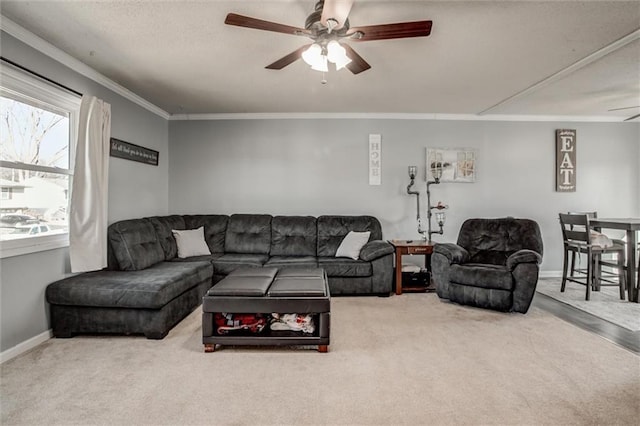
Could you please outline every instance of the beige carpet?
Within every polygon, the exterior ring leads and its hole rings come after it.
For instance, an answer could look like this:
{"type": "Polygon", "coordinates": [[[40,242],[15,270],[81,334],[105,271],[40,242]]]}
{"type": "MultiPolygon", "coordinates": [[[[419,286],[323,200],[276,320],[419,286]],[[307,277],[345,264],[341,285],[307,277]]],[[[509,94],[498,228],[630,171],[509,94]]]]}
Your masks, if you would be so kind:
{"type": "Polygon", "coordinates": [[[552,279],[540,279],[537,284],[536,291],[591,314],[632,331],[640,331],[640,303],[631,302],[620,299],[618,287],[602,287],[599,292],[592,291],[589,302],[585,300],[586,291],[586,287],[577,283],[567,282],[565,292],[560,292],[561,284],[561,278],[556,278],[552,279]]]}
{"type": "Polygon", "coordinates": [[[277,424],[395,424],[602,425],[637,425],[640,418],[640,357],[534,307],[527,315],[498,313],[441,302],[435,294],[409,294],[387,298],[333,298],[332,303],[332,329],[330,353],[287,348],[225,348],[206,355],[201,345],[200,310],[195,311],[160,342],[137,337],[80,337],[50,340],[31,351],[2,365],[0,374],[1,424],[15,424],[213,424],[236,425],[277,424]]]}

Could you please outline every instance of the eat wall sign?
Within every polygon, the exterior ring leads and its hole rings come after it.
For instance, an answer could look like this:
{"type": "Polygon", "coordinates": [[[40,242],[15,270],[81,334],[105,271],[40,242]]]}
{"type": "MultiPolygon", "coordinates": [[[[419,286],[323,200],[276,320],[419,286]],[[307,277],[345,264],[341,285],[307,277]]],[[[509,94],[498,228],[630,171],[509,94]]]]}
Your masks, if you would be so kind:
{"type": "Polygon", "coordinates": [[[556,192],[576,192],[576,129],[558,129],[556,132],[556,192]]]}

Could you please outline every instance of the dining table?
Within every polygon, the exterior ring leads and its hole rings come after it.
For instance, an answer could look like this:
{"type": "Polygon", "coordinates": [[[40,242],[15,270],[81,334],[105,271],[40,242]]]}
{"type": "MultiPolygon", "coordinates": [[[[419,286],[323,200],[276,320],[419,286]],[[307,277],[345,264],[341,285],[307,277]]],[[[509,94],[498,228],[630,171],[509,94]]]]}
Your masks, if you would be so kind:
{"type": "Polygon", "coordinates": [[[637,252],[638,248],[638,243],[637,234],[640,229],[640,218],[594,218],[589,221],[591,227],[600,229],[602,228],[622,230],[626,231],[626,279],[628,294],[628,300],[633,302],[640,303],[639,296],[639,283],[637,277],[639,265],[637,252]]]}

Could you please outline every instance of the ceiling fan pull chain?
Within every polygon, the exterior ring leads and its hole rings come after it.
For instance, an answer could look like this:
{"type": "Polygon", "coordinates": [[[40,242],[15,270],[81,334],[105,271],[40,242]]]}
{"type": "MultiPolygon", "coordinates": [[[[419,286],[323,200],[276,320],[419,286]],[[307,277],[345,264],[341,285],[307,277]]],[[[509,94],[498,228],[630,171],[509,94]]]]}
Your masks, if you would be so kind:
{"type": "Polygon", "coordinates": [[[322,77],[321,84],[327,84],[326,73],[324,72],[322,72],[322,77]]]}

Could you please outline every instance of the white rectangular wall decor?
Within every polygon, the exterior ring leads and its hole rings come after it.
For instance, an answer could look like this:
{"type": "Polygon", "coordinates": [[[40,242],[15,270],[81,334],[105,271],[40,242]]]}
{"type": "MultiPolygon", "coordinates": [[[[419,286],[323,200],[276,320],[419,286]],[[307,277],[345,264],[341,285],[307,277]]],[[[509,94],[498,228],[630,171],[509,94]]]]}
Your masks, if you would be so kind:
{"type": "Polygon", "coordinates": [[[471,148],[427,148],[427,158],[426,162],[427,166],[426,175],[426,179],[429,180],[439,176],[441,182],[452,182],[473,183],[476,179],[476,150],[471,148]]]}
{"type": "Polygon", "coordinates": [[[369,134],[369,185],[381,185],[381,134],[369,134]]]}

